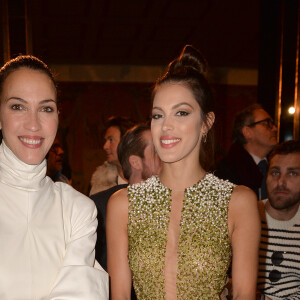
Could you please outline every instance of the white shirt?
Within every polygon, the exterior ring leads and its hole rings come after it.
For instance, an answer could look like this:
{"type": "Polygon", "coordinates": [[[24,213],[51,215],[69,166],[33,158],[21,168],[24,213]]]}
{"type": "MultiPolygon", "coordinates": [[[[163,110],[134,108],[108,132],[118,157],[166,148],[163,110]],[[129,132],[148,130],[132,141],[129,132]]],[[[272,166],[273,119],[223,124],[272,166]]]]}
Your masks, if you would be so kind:
{"type": "Polygon", "coordinates": [[[95,205],[91,200],[68,185],[60,182],[55,183],[46,175],[46,160],[38,165],[28,165],[19,160],[2,141],[0,149],[0,299],[28,300],[26,299],[79,300],[108,299],[108,275],[95,260],[94,252],[97,223],[95,205]]]}

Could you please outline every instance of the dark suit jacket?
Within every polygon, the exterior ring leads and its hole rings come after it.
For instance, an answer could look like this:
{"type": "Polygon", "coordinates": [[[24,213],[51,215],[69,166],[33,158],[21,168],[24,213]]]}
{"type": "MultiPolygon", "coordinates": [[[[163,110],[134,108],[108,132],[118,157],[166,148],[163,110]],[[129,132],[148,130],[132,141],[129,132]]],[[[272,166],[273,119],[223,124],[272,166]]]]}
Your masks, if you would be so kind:
{"type": "Polygon", "coordinates": [[[218,164],[215,173],[215,175],[222,179],[227,179],[233,183],[240,185],[244,185],[252,189],[258,196],[259,190],[262,184],[263,176],[255,162],[252,157],[240,144],[234,143],[231,147],[228,153],[224,159],[218,164]]]}
{"type": "Polygon", "coordinates": [[[117,191],[128,186],[128,184],[123,184],[121,185],[116,185],[111,188],[92,195],[89,197],[94,201],[98,211],[98,223],[97,236],[97,240],[95,248],[96,254],[96,259],[104,269],[107,272],[107,260],[106,237],[105,228],[106,216],[106,211],[107,203],[111,195],[117,191]]]}
{"type": "MultiPolygon", "coordinates": [[[[95,248],[96,254],[95,256],[97,260],[103,268],[107,271],[107,258],[106,235],[105,225],[106,219],[106,211],[107,203],[111,195],[117,191],[128,186],[128,184],[124,184],[120,185],[116,185],[111,188],[92,195],[89,197],[95,202],[98,212],[98,219],[97,240],[95,248]]],[[[131,291],[131,300],[137,300],[136,295],[132,284],[131,291]]]]}

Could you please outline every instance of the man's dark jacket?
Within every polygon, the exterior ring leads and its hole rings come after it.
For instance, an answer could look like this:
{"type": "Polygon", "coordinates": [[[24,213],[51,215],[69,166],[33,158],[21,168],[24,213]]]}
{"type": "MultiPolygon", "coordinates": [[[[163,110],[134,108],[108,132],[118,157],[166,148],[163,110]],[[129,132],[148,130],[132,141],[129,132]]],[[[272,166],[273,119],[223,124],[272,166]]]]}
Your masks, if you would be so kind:
{"type": "Polygon", "coordinates": [[[257,165],[250,154],[243,147],[237,143],[233,143],[228,153],[225,157],[217,166],[215,173],[215,175],[222,179],[227,179],[233,183],[240,185],[244,185],[250,188],[258,195],[259,189],[262,183],[263,177],[257,165]]]}
{"type": "Polygon", "coordinates": [[[106,219],[106,211],[107,203],[111,195],[117,191],[128,186],[128,184],[122,184],[118,185],[112,187],[108,189],[97,193],[90,196],[90,198],[94,201],[98,211],[98,223],[97,236],[97,240],[95,248],[96,254],[95,253],[96,259],[104,269],[107,272],[107,260],[106,237],[106,229],[105,225],[106,219]]]}

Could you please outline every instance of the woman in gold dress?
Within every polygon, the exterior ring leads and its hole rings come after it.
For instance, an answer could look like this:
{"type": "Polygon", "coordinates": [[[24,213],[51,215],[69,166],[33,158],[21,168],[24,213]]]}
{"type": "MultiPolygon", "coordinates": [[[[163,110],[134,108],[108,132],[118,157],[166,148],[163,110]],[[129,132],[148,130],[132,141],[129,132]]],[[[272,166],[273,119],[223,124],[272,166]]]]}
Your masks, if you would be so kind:
{"type": "Polygon", "coordinates": [[[159,177],[155,176],[142,183],[133,185],[113,195],[108,204],[107,219],[108,269],[111,280],[111,299],[130,299],[130,288],[132,279],[138,299],[219,299],[226,283],[228,268],[232,258],[232,273],[233,299],[255,299],[259,239],[260,235],[260,226],[256,196],[250,189],[221,180],[208,172],[213,155],[212,129],[215,118],[212,108],[212,97],[210,88],[205,77],[206,68],[204,60],[198,51],[191,46],[186,46],[179,57],[171,62],[166,73],[157,81],[153,91],[153,100],[151,130],[155,147],[162,162],[162,169],[159,177]]]}

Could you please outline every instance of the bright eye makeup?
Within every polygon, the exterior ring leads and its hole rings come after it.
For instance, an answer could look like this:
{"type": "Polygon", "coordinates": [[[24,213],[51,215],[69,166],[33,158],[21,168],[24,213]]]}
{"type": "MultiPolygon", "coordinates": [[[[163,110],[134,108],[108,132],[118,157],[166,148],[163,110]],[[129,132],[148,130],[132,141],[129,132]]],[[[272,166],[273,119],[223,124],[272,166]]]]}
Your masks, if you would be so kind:
{"type": "Polygon", "coordinates": [[[176,114],[176,116],[187,116],[191,113],[183,110],[180,111],[179,110],[176,114]]]}
{"type": "Polygon", "coordinates": [[[158,119],[162,118],[162,114],[157,113],[153,113],[151,117],[151,118],[155,120],[158,119]]]}

